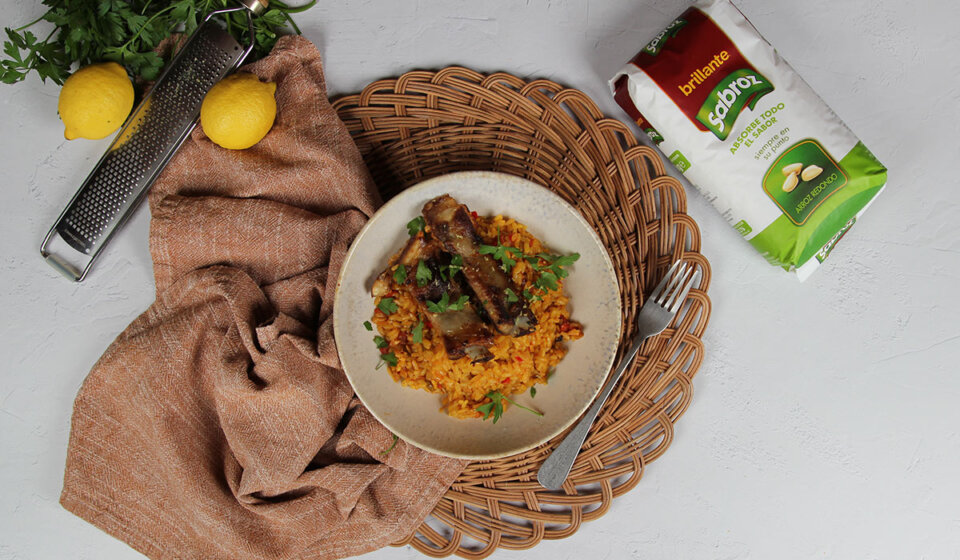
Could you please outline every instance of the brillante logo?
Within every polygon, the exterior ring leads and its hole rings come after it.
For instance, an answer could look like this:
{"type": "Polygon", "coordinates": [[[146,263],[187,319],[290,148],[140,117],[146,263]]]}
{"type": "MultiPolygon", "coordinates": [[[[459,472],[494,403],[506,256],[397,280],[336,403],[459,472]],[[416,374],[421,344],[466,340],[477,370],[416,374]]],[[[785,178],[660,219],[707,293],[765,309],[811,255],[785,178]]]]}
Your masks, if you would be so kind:
{"type": "Polygon", "coordinates": [[[729,135],[737,118],[744,108],[748,107],[752,110],[761,97],[774,90],[774,85],[758,72],[751,68],[744,68],[732,72],[721,80],[707,96],[697,115],[697,119],[721,140],[725,140],[729,135]]]}

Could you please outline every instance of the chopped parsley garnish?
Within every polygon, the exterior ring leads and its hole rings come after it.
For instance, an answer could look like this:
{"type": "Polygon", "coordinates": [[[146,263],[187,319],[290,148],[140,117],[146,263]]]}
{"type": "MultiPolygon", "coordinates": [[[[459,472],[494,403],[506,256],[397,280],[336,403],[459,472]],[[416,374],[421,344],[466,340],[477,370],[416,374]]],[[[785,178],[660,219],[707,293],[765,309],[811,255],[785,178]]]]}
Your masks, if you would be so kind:
{"type": "Polygon", "coordinates": [[[375,369],[380,369],[384,363],[391,367],[395,367],[398,363],[395,353],[391,352],[380,355],[380,360],[377,365],[375,369]]]}
{"type": "Polygon", "coordinates": [[[542,417],[543,413],[521,405],[507,397],[498,391],[494,391],[486,394],[486,397],[491,399],[491,402],[481,405],[475,409],[484,415],[483,419],[485,420],[489,418],[492,413],[493,421],[494,424],[499,420],[503,413],[503,402],[504,400],[518,407],[534,414],[542,417]]]}
{"type": "Polygon", "coordinates": [[[394,280],[399,284],[403,284],[406,280],[407,276],[407,272],[405,264],[399,264],[395,270],[393,276],[394,280]]]}
{"type": "Polygon", "coordinates": [[[557,275],[549,271],[543,271],[535,282],[534,285],[542,290],[558,290],[558,279],[557,275]]]}
{"type": "Polygon", "coordinates": [[[423,342],[423,334],[424,322],[422,318],[420,318],[419,322],[414,326],[411,332],[412,334],[412,342],[416,344],[423,342]]]}
{"type": "Polygon", "coordinates": [[[449,273],[451,278],[458,272],[463,269],[463,261],[461,255],[457,254],[452,257],[449,267],[449,273]]]}
{"type": "Polygon", "coordinates": [[[378,309],[384,313],[385,315],[389,315],[397,311],[398,307],[393,298],[389,297],[384,297],[377,305],[378,309]]]}
{"type": "Polygon", "coordinates": [[[422,287],[432,280],[433,275],[429,267],[426,266],[425,261],[421,260],[418,262],[417,269],[415,275],[418,287],[422,287]]]}
{"type": "Polygon", "coordinates": [[[531,398],[534,398],[536,395],[537,391],[535,387],[531,387],[530,390],[530,394],[531,398]]]}
{"type": "Polygon", "coordinates": [[[374,369],[380,369],[383,365],[385,363],[391,366],[396,366],[398,362],[396,356],[392,351],[388,353],[383,351],[389,347],[389,342],[383,337],[379,335],[373,337],[373,340],[377,348],[380,352],[380,359],[374,369]]]}
{"type": "Polygon", "coordinates": [[[387,457],[390,453],[396,446],[399,440],[399,437],[395,434],[393,434],[393,439],[392,443],[390,447],[384,451],[379,454],[383,457],[387,457]]]}
{"type": "Polygon", "coordinates": [[[463,267],[463,263],[461,255],[454,255],[449,265],[441,265],[440,270],[441,278],[445,280],[451,280],[463,267]]]}
{"type": "Polygon", "coordinates": [[[507,303],[511,303],[519,301],[519,298],[515,292],[510,288],[505,288],[506,299],[507,303]]]}
{"type": "Polygon", "coordinates": [[[529,301],[542,301],[542,296],[533,294],[529,289],[525,289],[523,292],[523,297],[529,301]]]}
{"type": "Polygon", "coordinates": [[[557,290],[559,279],[565,278],[570,274],[564,267],[576,262],[580,256],[577,252],[567,255],[551,255],[544,253],[539,253],[537,256],[538,261],[535,263],[529,260],[534,269],[541,273],[534,285],[542,290],[557,290]],[[546,264],[540,265],[538,260],[543,260],[546,264]]]}
{"type": "MultiPolygon", "coordinates": [[[[521,250],[515,247],[505,246],[500,242],[500,233],[498,229],[497,240],[497,245],[480,245],[479,254],[486,254],[501,262],[501,268],[508,273],[516,264],[518,259],[522,259],[528,262],[534,270],[540,273],[534,285],[542,290],[557,290],[559,286],[559,280],[568,276],[569,272],[565,268],[578,260],[580,256],[577,252],[567,255],[552,255],[545,253],[540,253],[535,256],[524,255],[521,250]]],[[[526,299],[533,299],[532,294],[526,299]]]]}
{"type": "Polygon", "coordinates": [[[577,261],[580,257],[579,253],[574,253],[567,255],[549,255],[545,253],[541,253],[536,256],[548,262],[547,268],[555,269],[560,277],[566,277],[567,273],[560,274],[559,270],[563,267],[568,266],[577,261]]]}
{"type": "Polygon", "coordinates": [[[469,300],[469,296],[465,295],[461,295],[455,303],[451,303],[448,307],[449,310],[454,311],[459,311],[463,309],[469,300]]]}
{"type": "Polygon", "coordinates": [[[515,247],[505,246],[500,242],[500,231],[498,229],[496,246],[488,245],[480,245],[479,254],[489,254],[496,260],[502,262],[501,267],[505,272],[509,272],[516,264],[516,258],[520,258],[524,256],[521,250],[515,247]]]}
{"type": "Polygon", "coordinates": [[[425,221],[422,216],[418,216],[406,224],[408,232],[411,237],[416,236],[419,232],[423,230],[425,226],[425,221]]]}
{"type": "Polygon", "coordinates": [[[369,331],[373,331],[373,327],[370,321],[365,321],[363,324],[364,328],[369,331]]]}
{"type": "Polygon", "coordinates": [[[444,293],[441,297],[441,299],[436,302],[427,301],[426,304],[428,311],[439,314],[448,311],[461,311],[469,300],[469,296],[465,295],[461,295],[456,302],[450,303],[449,293],[444,293]]]}

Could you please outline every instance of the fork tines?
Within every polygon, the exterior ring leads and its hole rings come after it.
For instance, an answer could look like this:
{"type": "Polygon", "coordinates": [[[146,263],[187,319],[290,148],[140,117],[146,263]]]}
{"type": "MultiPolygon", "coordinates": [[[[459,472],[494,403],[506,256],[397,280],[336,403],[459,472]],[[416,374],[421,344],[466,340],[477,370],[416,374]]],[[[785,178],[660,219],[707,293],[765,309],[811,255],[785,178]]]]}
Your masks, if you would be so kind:
{"type": "Polygon", "coordinates": [[[687,297],[691,287],[699,282],[700,272],[696,265],[691,264],[678,260],[671,267],[651,294],[650,298],[659,305],[673,313],[677,312],[687,297]]]}

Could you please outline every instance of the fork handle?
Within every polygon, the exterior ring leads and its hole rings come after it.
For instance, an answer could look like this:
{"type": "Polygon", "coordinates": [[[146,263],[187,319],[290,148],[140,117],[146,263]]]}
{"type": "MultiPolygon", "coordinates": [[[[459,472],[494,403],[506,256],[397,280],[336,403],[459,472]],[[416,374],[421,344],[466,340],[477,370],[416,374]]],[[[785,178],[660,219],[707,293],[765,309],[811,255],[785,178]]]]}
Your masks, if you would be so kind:
{"type": "Polygon", "coordinates": [[[652,335],[638,335],[634,339],[628,351],[623,357],[603,388],[598,397],[583,417],[554,450],[541,466],[537,475],[538,482],[547,489],[554,490],[559,490],[567,477],[596,417],[623,373],[635,357],[644,341],[652,335]]]}

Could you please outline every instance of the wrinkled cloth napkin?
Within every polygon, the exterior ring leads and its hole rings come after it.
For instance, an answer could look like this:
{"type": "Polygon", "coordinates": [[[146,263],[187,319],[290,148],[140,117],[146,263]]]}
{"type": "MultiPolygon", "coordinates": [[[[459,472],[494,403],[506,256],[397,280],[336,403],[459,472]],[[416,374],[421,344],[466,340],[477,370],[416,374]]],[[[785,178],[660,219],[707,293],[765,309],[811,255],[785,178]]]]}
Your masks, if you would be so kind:
{"type": "Polygon", "coordinates": [[[326,98],[320,53],[302,37],[283,37],[269,56],[245,69],[277,84],[278,118],[267,138],[246,151],[222,150],[196,129],[149,193],[152,216],[150,240],[157,290],[157,300],[114,341],[83,383],[75,403],[61,503],[67,509],[153,558],[255,559],[328,559],[360,554],[400,540],[414,531],[463,468],[464,462],[433,455],[401,441],[388,453],[394,438],[358,401],[340,367],[333,339],[332,304],[338,272],[351,240],[379,203],[377,191],[354,144],[326,98]]]}

